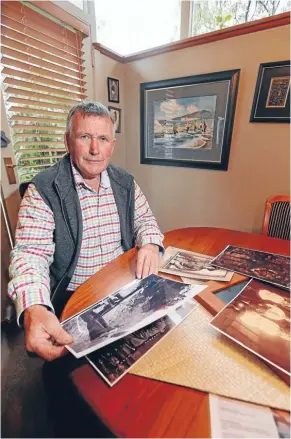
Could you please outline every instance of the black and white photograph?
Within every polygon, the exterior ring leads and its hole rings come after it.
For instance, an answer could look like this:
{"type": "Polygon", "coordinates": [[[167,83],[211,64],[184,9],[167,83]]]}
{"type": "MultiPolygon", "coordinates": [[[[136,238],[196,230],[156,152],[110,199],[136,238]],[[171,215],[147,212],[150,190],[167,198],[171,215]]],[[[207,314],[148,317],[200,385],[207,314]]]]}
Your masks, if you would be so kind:
{"type": "Polygon", "coordinates": [[[119,80],[114,78],[109,77],[108,76],[107,81],[108,100],[110,102],[120,103],[119,102],[119,80]]]}
{"type": "Polygon", "coordinates": [[[216,267],[232,270],[243,275],[271,283],[275,285],[286,289],[290,289],[290,258],[286,256],[269,253],[256,250],[229,245],[215,258],[212,260],[211,264],[216,267]]]}
{"type": "Polygon", "coordinates": [[[227,170],[231,144],[231,139],[240,71],[236,70],[225,71],[144,83],[140,84],[141,118],[141,163],[166,166],[182,166],[222,170],[227,170]]]}
{"type": "Polygon", "coordinates": [[[103,348],[88,355],[87,358],[89,362],[94,368],[111,387],[115,384],[145,355],[176,327],[180,323],[196,308],[197,304],[194,300],[187,300],[180,306],[172,310],[165,316],[145,327],[103,348]]]}
{"type": "Polygon", "coordinates": [[[206,287],[202,285],[188,285],[184,283],[171,280],[153,274],[141,280],[137,279],[79,313],[63,322],[62,325],[67,332],[73,336],[74,342],[66,348],[74,355],[79,358],[105,346],[151,323],[167,314],[170,309],[178,307],[186,300],[193,297],[206,287]]]}
{"type": "Polygon", "coordinates": [[[108,109],[114,120],[115,133],[121,133],[121,109],[115,107],[109,106],[108,105],[108,109]]]}
{"type": "Polygon", "coordinates": [[[207,280],[230,281],[233,275],[233,272],[223,269],[219,269],[211,265],[213,257],[206,255],[193,252],[169,246],[166,248],[165,253],[162,259],[161,265],[159,270],[162,272],[173,274],[183,277],[201,280],[207,280]]]}

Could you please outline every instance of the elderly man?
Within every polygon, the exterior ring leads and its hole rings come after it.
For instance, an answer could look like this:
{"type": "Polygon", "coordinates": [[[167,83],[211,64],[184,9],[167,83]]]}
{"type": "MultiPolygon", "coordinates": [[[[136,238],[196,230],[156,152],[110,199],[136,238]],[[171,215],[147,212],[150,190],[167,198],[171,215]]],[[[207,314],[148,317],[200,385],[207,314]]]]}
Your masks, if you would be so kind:
{"type": "Polygon", "coordinates": [[[152,273],[157,273],[159,264],[159,251],[162,247],[163,236],[141,190],[131,175],[119,168],[108,164],[115,146],[114,123],[107,108],[96,102],[82,102],[73,107],[68,114],[65,142],[68,153],[55,165],[35,176],[32,181],[21,185],[20,190],[24,196],[20,207],[16,237],[16,244],[11,254],[9,294],[16,306],[18,323],[24,323],[27,351],[35,353],[47,360],[52,360],[62,356],[65,351],[65,345],[72,342],[71,336],[61,327],[58,318],[66,302],[78,286],[116,257],[134,246],[138,248],[136,273],[138,278],[144,277],[152,273]]]}

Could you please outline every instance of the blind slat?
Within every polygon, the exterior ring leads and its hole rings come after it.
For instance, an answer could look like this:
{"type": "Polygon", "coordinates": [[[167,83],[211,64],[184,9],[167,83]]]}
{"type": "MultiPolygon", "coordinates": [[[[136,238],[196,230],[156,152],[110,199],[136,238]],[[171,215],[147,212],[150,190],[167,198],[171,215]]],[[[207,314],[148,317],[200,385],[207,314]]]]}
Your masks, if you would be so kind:
{"type": "Polygon", "coordinates": [[[35,108],[21,107],[17,107],[11,106],[13,107],[9,107],[9,111],[21,113],[27,113],[43,115],[47,115],[56,116],[61,118],[65,120],[66,118],[66,113],[64,112],[56,112],[43,110],[33,109],[35,108]]]}
{"type": "MultiPolygon", "coordinates": [[[[24,72],[19,70],[15,70],[8,67],[4,67],[2,71],[2,75],[9,75],[14,77],[12,78],[18,78],[25,79],[31,81],[35,84],[36,83],[45,84],[51,86],[60,87],[65,90],[69,90],[74,91],[78,93],[80,86],[85,93],[86,88],[85,87],[85,80],[76,81],[78,80],[71,81],[73,80],[71,79],[69,84],[57,80],[49,79],[46,77],[39,76],[29,72],[24,72]]],[[[22,64],[26,67],[26,64],[9,59],[7,59],[14,68],[19,67],[20,69],[23,67],[22,64]]],[[[55,75],[51,71],[51,78],[55,78],[55,75]]]]}
{"type": "MultiPolygon", "coordinates": [[[[59,65],[48,62],[44,60],[28,54],[23,53],[13,49],[8,48],[3,46],[2,49],[2,54],[16,59],[16,60],[28,63],[29,65],[32,64],[47,70],[49,71],[52,70],[57,72],[61,74],[65,77],[68,82],[70,81],[70,77],[77,79],[84,79],[84,74],[80,72],[71,70],[72,69],[65,68],[59,65]]],[[[83,70],[82,66],[80,66],[80,70],[83,70]]],[[[3,65],[5,63],[2,61],[3,65]]]]}
{"type": "MultiPolygon", "coordinates": [[[[2,45],[8,48],[17,50],[28,53],[29,55],[33,55],[39,57],[44,60],[52,61],[54,63],[63,64],[65,59],[58,56],[47,51],[44,51],[33,47],[28,44],[26,40],[25,44],[24,44],[2,35],[1,41],[2,45]]],[[[73,63],[70,61],[66,60],[66,66],[74,71],[79,71],[80,67],[80,64],[73,63]]],[[[81,64],[81,70],[85,70],[84,69],[81,64]]]]}
{"type": "Polygon", "coordinates": [[[47,35],[54,39],[59,40],[68,45],[75,48],[79,48],[80,44],[80,39],[77,34],[45,17],[32,9],[26,6],[19,2],[13,1],[2,1],[1,13],[9,18],[14,20],[25,25],[42,33],[45,29],[47,35]]]}
{"type": "Polygon", "coordinates": [[[70,106],[64,106],[59,104],[51,103],[44,102],[30,99],[23,99],[14,97],[10,97],[7,101],[9,103],[14,103],[27,105],[40,107],[54,109],[61,109],[65,111],[69,110],[70,108],[70,106]]]}
{"type": "Polygon", "coordinates": [[[26,121],[36,123],[40,123],[44,122],[47,123],[58,124],[61,126],[65,126],[65,124],[64,120],[60,120],[52,118],[41,118],[28,116],[14,115],[8,119],[12,120],[10,121],[18,121],[18,120],[22,121],[26,121]]]}
{"type": "Polygon", "coordinates": [[[54,96],[50,94],[45,94],[37,93],[33,91],[16,88],[10,87],[9,87],[5,90],[7,94],[21,96],[26,96],[34,98],[38,98],[41,100],[46,100],[63,103],[63,104],[71,106],[72,105],[76,103],[76,98],[75,100],[62,98],[54,96]]]}
{"type": "Polygon", "coordinates": [[[1,34],[4,35],[10,39],[13,39],[17,41],[24,42],[29,46],[39,49],[62,58],[62,59],[66,59],[67,63],[69,61],[76,64],[82,64],[82,58],[76,56],[66,51],[59,49],[56,47],[39,40],[31,37],[24,33],[16,31],[12,29],[5,27],[1,26],[1,34]]]}
{"type": "Polygon", "coordinates": [[[68,112],[73,105],[86,97],[86,85],[82,54],[82,34],[78,31],[70,30],[66,27],[44,15],[42,11],[33,10],[29,3],[25,4],[15,1],[11,2],[5,1],[2,4],[1,19],[3,82],[4,100],[11,132],[12,144],[17,164],[17,171],[21,182],[32,178],[37,172],[50,166],[58,161],[66,152],[63,136],[66,129],[66,121],[68,112]]]}
{"type": "Polygon", "coordinates": [[[52,87],[47,87],[40,85],[14,79],[10,78],[6,78],[3,82],[5,83],[3,84],[17,85],[15,86],[25,87],[32,90],[32,96],[34,91],[37,92],[41,92],[54,94],[58,96],[68,96],[69,98],[78,100],[80,98],[84,98],[87,96],[84,94],[79,94],[76,92],[69,92],[60,88],[61,89],[57,89],[52,87]]]}
{"type": "Polygon", "coordinates": [[[80,48],[74,48],[62,42],[63,41],[56,40],[46,35],[26,26],[23,24],[4,16],[3,15],[1,21],[3,25],[14,30],[21,32],[26,35],[49,44],[61,50],[65,53],[67,52],[71,54],[80,58],[85,54],[80,48]]]}
{"type": "Polygon", "coordinates": [[[37,134],[38,130],[45,131],[61,131],[63,134],[65,128],[61,127],[49,126],[41,125],[23,124],[15,124],[12,126],[14,134],[16,134],[20,133],[16,130],[31,130],[33,129],[37,134]]]}

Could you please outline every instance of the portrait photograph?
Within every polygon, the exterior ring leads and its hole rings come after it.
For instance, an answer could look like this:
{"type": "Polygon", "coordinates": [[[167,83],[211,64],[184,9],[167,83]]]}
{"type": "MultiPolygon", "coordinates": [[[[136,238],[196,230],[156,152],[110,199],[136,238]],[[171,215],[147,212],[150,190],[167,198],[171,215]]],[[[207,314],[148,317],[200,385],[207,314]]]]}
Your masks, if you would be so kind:
{"type": "Polygon", "coordinates": [[[115,107],[109,106],[108,105],[108,109],[113,118],[114,122],[115,129],[115,133],[121,133],[121,109],[115,107]]]}
{"type": "Polygon", "coordinates": [[[123,287],[113,294],[92,305],[83,311],[68,319],[62,323],[63,328],[74,338],[74,342],[66,348],[78,358],[88,354],[93,351],[109,344],[141,328],[166,315],[169,310],[178,306],[184,301],[195,296],[205,288],[203,285],[188,285],[184,283],[175,281],[158,276],[153,274],[141,280],[137,279],[123,287]]]}
{"type": "Polygon", "coordinates": [[[114,102],[119,103],[119,80],[114,78],[108,77],[107,80],[108,102],[114,102]]]}
{"type": "Polygon", "coordinates": [[[231,139],[240,70],[229,71],[212,73],[140,84],[141,100],[141,163],[171,166],[183,166],[223,170],[227,170],[231,143],[231,139]]]}
{"type": "Polygon", "coordinates": [[[254,278],[271,283],[275,285],[286,289],[290,289],[290,261],[289,257],[255,250],[228,245],[216,258],[212,260],[211,265],[222,268],[234,271],[245,276],[254,278]]]}
{"type": "Polygon", "coordinates": [[[86,357],[92,366],[111,387],[115,384],[145,355],[176,327],[180,323],[196,308],[197,304],[194,300],[186,300],[183,304],[172,310],[170,310],[168,314],[147,326],[113,343],[90,354],[86,357]]]}
{"type": "Polygon", "coordinates": [[[169,246],[166,249],[160,265],[159,271],[176,275],[187,278],[191,278],[205,281],[209,280],[230,281],[233,275],[233,272],[217,268],[211,265],[213,257],[169,246]]]}
{"type": "Polygon", "coordinates": [[[250,118],[250,122],[261,122],[286,123],[290,123],[290,60],[286,61],[283,61],[260,64],[250,118]]]}
{"type": "Polygon", "coordinates": [[[252,279],[235,298],[221,311],[210,321],[211,326],[282,371],[290,375],[290,294],[287,292],[276,287],[252,279]]]}

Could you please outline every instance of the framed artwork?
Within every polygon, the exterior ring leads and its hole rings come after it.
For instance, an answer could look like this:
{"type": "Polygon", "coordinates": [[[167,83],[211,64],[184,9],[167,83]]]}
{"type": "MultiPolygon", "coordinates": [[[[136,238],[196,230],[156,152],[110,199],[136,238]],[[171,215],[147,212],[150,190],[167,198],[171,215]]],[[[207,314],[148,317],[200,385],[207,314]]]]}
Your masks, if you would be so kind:
{"type": "Polygon", "coordinates": [[[265,122],[286,123],[290,123],[290,60],[288,61],[283,61],[260,64],[256,86],[250,119],[250,122],[265,122]]]}
{"type": "Polygon", "coordinates": [[[240,70],[233,70],[146,83],[140,84],[141,106],[141,163],[157,165],[190,167],[221,170],[227,171],[229,158],[240,70]]]}
{"type": "Polygon", "coordinates": [[[114,102],[119,103],[119,81],[120,80],[109,77],[108,76],[107,80],[108,102],[114,102]]]}
{"type": "Polygon", "coordinates": [[[114,121],[115,129],[115,133],[121,133],[121,110],[122,109],[111,106],[108,106],[108,109],[113,118],[115,122],[114,121]]]}

